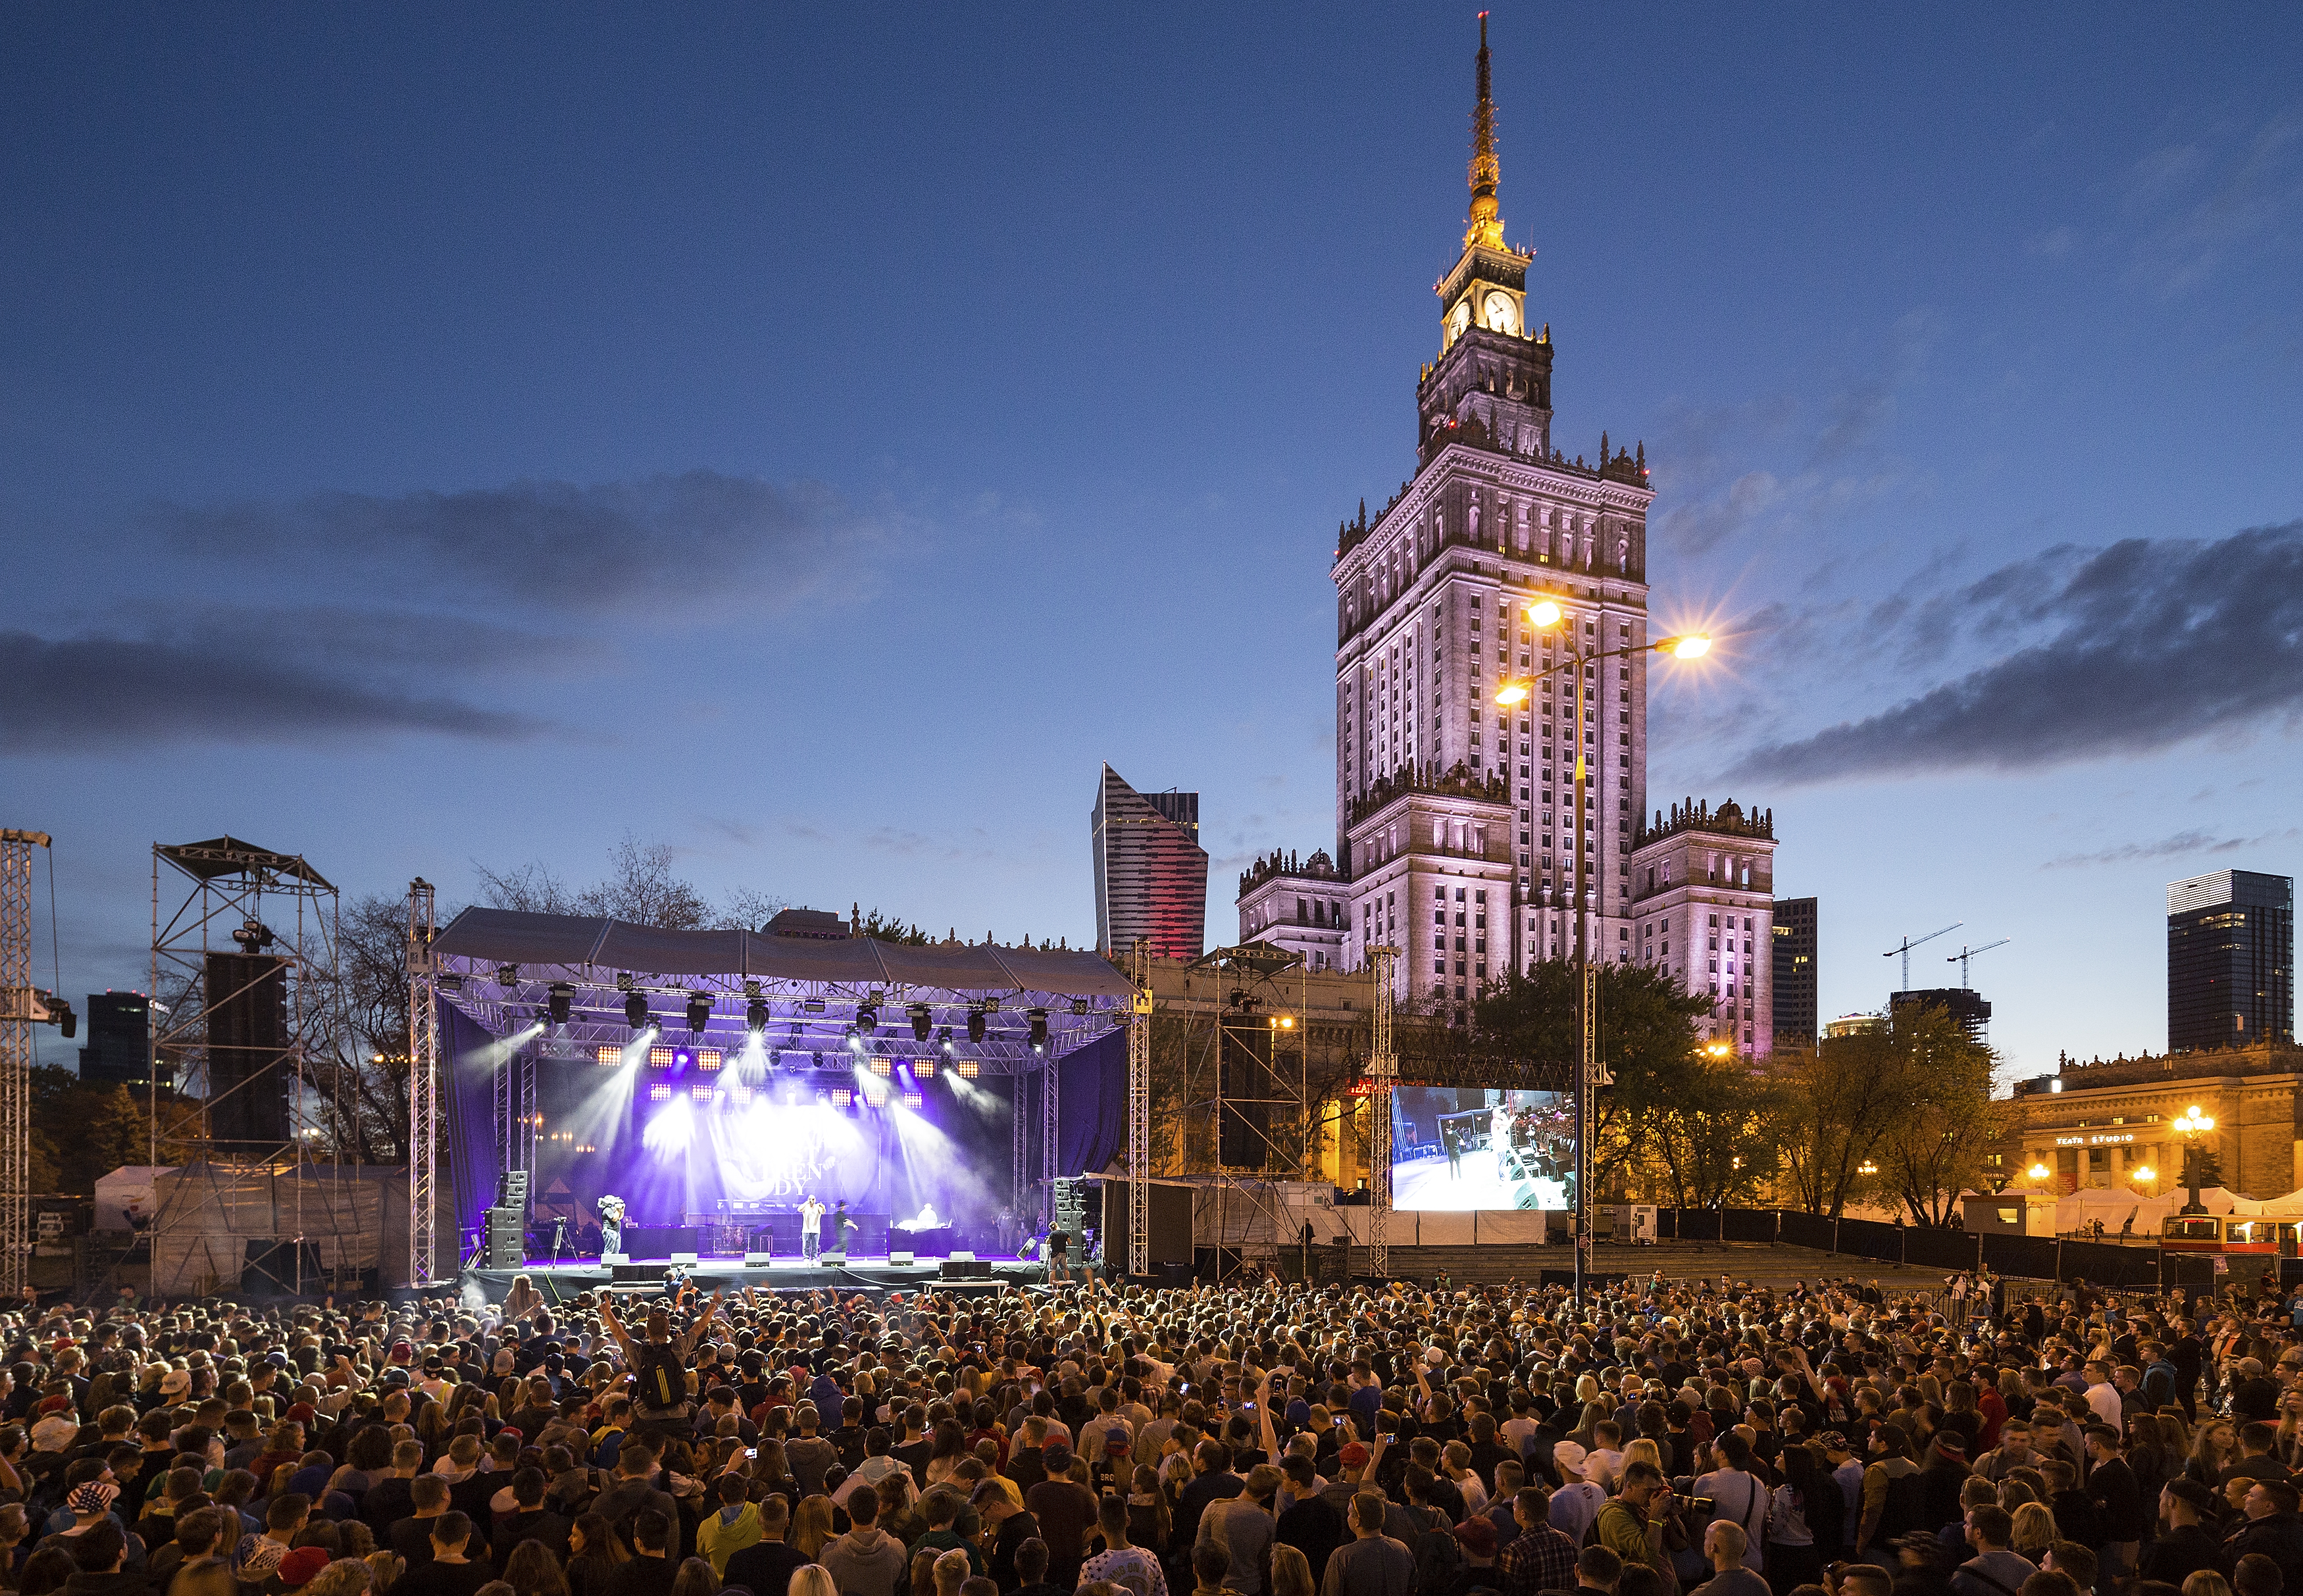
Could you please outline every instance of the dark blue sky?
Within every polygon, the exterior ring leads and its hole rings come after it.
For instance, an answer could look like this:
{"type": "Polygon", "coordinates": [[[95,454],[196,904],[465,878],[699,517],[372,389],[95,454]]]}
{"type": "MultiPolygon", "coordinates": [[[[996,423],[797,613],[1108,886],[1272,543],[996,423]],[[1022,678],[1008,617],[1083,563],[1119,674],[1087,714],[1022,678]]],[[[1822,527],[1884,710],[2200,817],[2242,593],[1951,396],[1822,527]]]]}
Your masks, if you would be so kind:
{"type": "MultiPolygon", "coordinates": [[[[1229,936],[1231,876],[1260,848],[1332,844],[1332,528],[1413,469],[1413,382],[1439,332],[1430,288],[1459,246],[1475,23],[1469,7],[375,10],[13,7],[0,21],[0,525],[16,599],[0,630],[5,821],[57,834],[67,991],[140,980],[151,844],[231,832],[306,854],[350,890],[395,892],[419,871],[460,900],[479,861],[594,877],[625,831],[671,843],[700,886],[883,909],[965,935],[1092,937],[1085,821],[1101,759],[1141,786],[1196,786],[1212,854],[1211,928],[1229,936]]],[[[1894,937],[1963,919],[1962,937],[2017,938],[1976,967],[2019,1064],[2164,1044],[2164,882],[2228,864],[2292,874],[2303,643],[2303,14],[2291,8],[1546,8],[1503,4],[1492,21],[1507,234],[1537,248],[1530,307],[1554,327],[1560,441],[1644,439],[1658,490],[1649,562],[1660,610],[1733,634],[1714,672],[1658,692],[1651,791],[1774,805],[1782,891],[1822,896],[1826,1009],[1877,1007],[1894,937]]]]}

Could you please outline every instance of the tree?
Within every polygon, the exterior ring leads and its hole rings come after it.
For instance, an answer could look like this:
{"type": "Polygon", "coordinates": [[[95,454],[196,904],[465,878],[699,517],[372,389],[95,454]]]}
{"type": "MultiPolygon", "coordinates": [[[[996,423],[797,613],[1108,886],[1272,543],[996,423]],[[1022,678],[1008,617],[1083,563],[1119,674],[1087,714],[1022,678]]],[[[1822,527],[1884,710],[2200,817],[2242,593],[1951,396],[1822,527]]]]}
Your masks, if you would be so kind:
{"type": "Polygon", "coordinates": [[[1887,1064],[1900,1078],[1899,1104],[1880,1144],[1884,1179],[1919,1225],[1945,1225],[1962,1189],[1980,1186],[1987,1155],[1999,1144],[2008,1123],[2010,1106],[1991,1098],[1992,1053],[1970,1038],[1953,1018],[1940,1009],[1911,1004],[1895,1011],[1884,1035],[1889,1046],[1887,1064]]]}
{"type": "Polygon", "coordinates": [[[549,865],[535,861],[501,871],[474,861],[485,900],[491,907],[530,912],[607,917],[658,929],[757,928],[786,904],[782,899],[747,887],[736,888],[716,911],[699,891],[674,872],[675,849],[662,841],[643,842],[628,830],[611,851],[609,875],[588,886],[573,890],[549,865]]]}
{"type": "Polygon", "coordinates": [[[915,923],[907,927],[899,919],[885,916],[876,908],[864,915],[859,922],[860,935],[887,943],[917,946],[929,945],[933,939],[915,923]]]}
{"type": "Polygon", "coordinates": [[[1692,1051],[1673,1088],[1647,1106],[1638,1118],[1639,1145],[1662,1172],[1662,1186],[1675,1208],[1713,1207],[1754,1200],[1774,1174],[1776,1161],[1776,1117],[1772,1111],[1770,1085],[1740,1061],[1713,1061],[1692,1051]]]}
{"type": "Polygon", "coordinates": [[[1911,1093],[1900,1054],[1888,1035],[1877,1032],[1824,1039],[1816,1050],[1780,1053],[1766,1066],[1783,1173],[1800,1206],[1810,1214],[1841,1218],[1848,1203],[1874,1182],[1863,1171],[1885,1133],[1907,1107],[1911,1093]]]}
{"type": "MultiPolygon", "coordinates": [[[[1649,966],[1622,962],[1596,966],[1597,1055],[1615,1075],[1615,1085],[1599,1090],[1594,1105],[1593,1180],[1601,1186],[1640,1155],[1650,1113],[1667,1105],[1691,1065],[1694,1021],[1710,1012],[1709,998],[1685,992],[1668,976],[1649,966]]],[[[1469,1043],[1474,1055],[1531,1064],[1556,1063],[1568,1080],[1582,1051],[1578,968],[1569,960],[1545,960],[1487,987],[1473,1007],[1469,1043]]]]}

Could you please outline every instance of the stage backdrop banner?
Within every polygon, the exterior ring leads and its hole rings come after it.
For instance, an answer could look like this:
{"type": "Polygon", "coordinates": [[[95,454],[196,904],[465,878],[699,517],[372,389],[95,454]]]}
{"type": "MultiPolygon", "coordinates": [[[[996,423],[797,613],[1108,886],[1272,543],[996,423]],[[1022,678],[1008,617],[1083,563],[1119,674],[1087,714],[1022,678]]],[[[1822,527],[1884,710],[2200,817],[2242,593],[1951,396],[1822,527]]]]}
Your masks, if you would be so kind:
{"type": "Polygon", "coordinates": [[[501,1169],[501,1156],[494,1119],[494,1081],[490,1061],[497,1039],[443,996],[435,996],[444,1079],[441,1087],[448,1120],[450,1151],[449,1163],[459,1234],[435,1255],[434,1268],[446,1272],[462,1264],[461,1234],[481,1230],[485,1211],[494,1197],[501,1169]]]}
{"type": "Polygon", "coordinates": [[[1057,1172],[1066,1175],[1102,1172],[1117,1158],[1125,1158],[1126,1137],[1127,1046],[1125,1029],[1115,1029],[1054,1061],[1059,1075],[1057,1172]]]}

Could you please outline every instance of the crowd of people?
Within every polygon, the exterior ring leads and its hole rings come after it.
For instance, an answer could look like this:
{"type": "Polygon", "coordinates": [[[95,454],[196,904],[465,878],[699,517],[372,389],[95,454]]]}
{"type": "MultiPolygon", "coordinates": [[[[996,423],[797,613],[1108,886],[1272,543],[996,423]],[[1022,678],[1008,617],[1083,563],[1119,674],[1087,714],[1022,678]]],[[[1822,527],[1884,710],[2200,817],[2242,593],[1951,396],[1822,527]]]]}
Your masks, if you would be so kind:
{"type": "Polygon", "coordinates": [[[1266,1281],[1182,1290],[1064,1285],[976,1295],[772,1293],[545,1301],[523,1277],[504,1303],[53,1307],[0,1317],[0,1588],[33,1596],[2303,1596],[2303,1293],[2248,1302],[2071,1292],[2057,1304],[1978,1292],[1902,1298],[1851,1281],[1762,1289],[1725,1279],[1618,1281],[1577,1303],[1559,1288],[1308,1287],[1266,1281]]]}

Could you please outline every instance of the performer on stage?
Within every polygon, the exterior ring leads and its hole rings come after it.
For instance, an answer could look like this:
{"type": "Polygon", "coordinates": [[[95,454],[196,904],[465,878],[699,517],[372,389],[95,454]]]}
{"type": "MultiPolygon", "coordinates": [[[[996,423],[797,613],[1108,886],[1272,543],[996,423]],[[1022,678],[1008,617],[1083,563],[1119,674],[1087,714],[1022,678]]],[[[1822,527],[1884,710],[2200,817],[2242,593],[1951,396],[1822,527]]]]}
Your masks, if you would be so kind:
{"type": "Polygon", "coordinates": [[[622,1232],[626,1209],[625,1200],[612,1195],[603,1195],[595,1205],[601,1221],[601,1253],[603,1256],[622,1254],[622,1232]]]}
{"type": "Polygon", "coordinates": [[[800,1208],[802,1219],[802,1250],[805,1262],[814,1264],[820,1257],[821,1223],[826,1210],[817,1195],[810,1193],[800,1208]]]}
{"type": "Polygon", "coordinates": [[[852,1234],[860,1230],[860,1226],[849,1214],[846,1199],[837,1199],[832,1217],[836,1250],[844,1256],[849,1252],[849,1239],[852,1234]]]}

